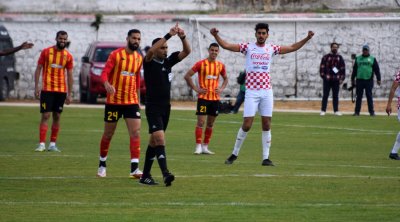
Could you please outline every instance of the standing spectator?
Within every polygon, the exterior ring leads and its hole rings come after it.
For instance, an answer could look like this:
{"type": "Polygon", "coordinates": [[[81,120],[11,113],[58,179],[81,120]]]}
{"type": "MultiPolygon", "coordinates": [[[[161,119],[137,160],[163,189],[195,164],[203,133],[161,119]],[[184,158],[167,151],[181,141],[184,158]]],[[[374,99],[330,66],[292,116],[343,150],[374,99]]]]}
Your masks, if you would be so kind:
{"type": "Polygon", "coordinates": [[[237,82],[240,86],[240,89],[237,95],[235,103],[231,111],[230,112],[231,114],[235,114],[239,112],[238,111],[241,105],[244,101],[245,97],[246,86],[245,85],[245,80],[246,72],[244,71],[242,71],[237,78],[237,82]]]}
{"type": "Polygon", "coordinates": [[[334,114],[338,116],[342,115],[339,111],[339,89],[345,78],[345,64],[342,56],[338,54],[339,44],[337,43],[331,43],[331,53],[327,54],[322,58],[320,66],[320,75],[323,80],[323,94],[321,107],[321,111],[320,115],[324,116],[326,113],[327,104],[330,91],[332,90],[332,98],[334,114]]]}
{"type": "Polygon", "coordinates": [[[353,85],[355,81],[356,89],[356,102],[355,111],[353,116],[359,116],[360,114],[362,100],[364,89],[366,94],[368,106],[368,109],[370,116],[375,116],[373,101],[372,93],[373,85],[374,85],[373,78],[375,73],[377,80],[377,84],[380,85],[381,83],[381,78],[379,66],[376,58],[370,55],[370,49],[367,44],[362,47],[362,55],[356,57],[351,78],[353,85]]]}
{"type": "Polygon", "coordinates": [[[170,102],[170,98],[171,82],[174,76],[171,70],[173,66],[180,62],[189,55],[191,51],[190,46],[183,29],[181,29],[177,23],[163,38],[157,38],[152,41],[152,46],[148,51],[144,59],[144,73],[146,88],[146,105],[145,110],[149,128],[150,140],[146,151],[145,162],[143,170],[143,174],[138,183],[149,185],[157,185],[150,173],[154,159],[157,159],[161,171],[163,176],[163,181],[166,186],[170,186],[175,177],[167,168],[167,164],[165,134],[168,125],[171,107],[170,102]],[[174,52],[168,57],[168,46],[167,42],[171,37],[177,35],[182,43],[183,50],[174,52]]]}
{"type": "MultiPolygon", "coordinates": [[[[391,105],[392,107],[392,101],[395,95],[398,97],[397,108],[397,115],[399,122],[400,120],[400,93],[398,88],[400,83],[400,70],[399,70],[395,77],[390,91],[386,109],[388,115],[389,117],[392,111],[391,105]]],[[[389,158],[392,159],[396,160],[400,160],[400,157],[398,156],[398,152],[400,148],[400,131],[397,135],[396,140],[390,154],[389,153],[389,158]]]]}
{"type": "Polygon", "coordinates": [[[220,95],[228,83],[225,66],[222,62],[216,60],[219,53],[219,45],[216,43],[211,43],[208,50],[209,54],[208,58],[199,61],[187,72],[184,78],[191,88],[198,93],[197,110],[196,114],[197,116],[197,122],[195,130],[195,134],[196,146],[194,154],[215,154],[207,148],[212,135],[214,123],[219,113],[219,105],[220,95]],[[191,77],[196,73],[198,73],[198,80],[199,86],[195,86],[191,77]],[[203,144],[202,141],[203,127],[206,121],[203,144]],[[223,83],[219,87],[219,79],[221,75],[223,79],[223,83]]]}
{"type": "Polygon", "coordinates": [[[34,151],[41,152],[46,150],[45,144],[48,127],[47,123],[52,113],[53,120],[51,130],[50,144],[47,151],[52,151],[61,152],[56,145],[57,138],[60,128],[60,122],[61,114],[63,110],[64,102],[68,105],[71,103],[72,99],[73,73],[73,58],[69,51],[65,49],[68,38],[67,32],[63,31],[58,31],[56,35],[56,45],[43,49],[40,55],[35,73],[35,97],[40,99],[40,105],[41,119],[39,129],[39,145],[34,151]],[[42,72],[42,84],[40,89],[39,85],[39,80],[42,72]],[[67,75],[64,74],[66,69],[67,75]]]}
{"type": "Polygon", "coordinates": [[[232,153],[225,162],[227,164],[232,164],[237,158],[243,143],[248,133],[252,126],[255,115],[258,111],[261,116],[262,132],[262,144],[263,156],[262,166],[275,166],[269,158],[271,142],[271,126],[273,107],[273,93],[271,81],[270,68],[272,60],[275,55],[293,52],[298,50],[306,44],[313,36],[315,32],[309,31],[306,37],[299,41],[289,46],[281,46],[266,42],[269,36],[269,25],[265,23],[258,23],[255,27],[255,34],[256,42],[246,42],[238,44],[228,43],[219,36],[219,30],[215,28],[211,28],[210,32],[222,48],[235,52],[242,52],[246,57],[246,89],[244,106],[243,121],[242,126],[239,128],[232,153]]]}
{"type": "Polygon", "coordinates": [[[140,73],[143,59],[138,50],[141,39],[141,32],[136,29],[130,29],[127,34],[125,47],[114,50],[109,56],[101,75],[102,81],[107,92],[107,96],[104,114],[104,131],[100,143],[100,150],[99,165],[97,177],[106,177],[106,162],[111,140],[117,127],[117,123],[122,116],[125,121],[128,130],[130,143],[129,147],[130,151],[130,162],[131,164],[130,177],[139,179],[142,174],[138,167],[140,154],[140,135],[141,119],[139,103],[139,97],[140,73]]]}

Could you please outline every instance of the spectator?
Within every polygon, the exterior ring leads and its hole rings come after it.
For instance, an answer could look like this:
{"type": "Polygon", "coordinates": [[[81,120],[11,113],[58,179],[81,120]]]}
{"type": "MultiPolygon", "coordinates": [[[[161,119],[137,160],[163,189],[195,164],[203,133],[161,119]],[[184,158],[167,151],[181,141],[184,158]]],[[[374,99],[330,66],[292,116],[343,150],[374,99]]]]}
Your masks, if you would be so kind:
{"type": "Polygon", "coordinates": [[[233,109],[229,112],[232,114],[237,114],[239,109],[241,105],[244,101],[245,97],[245,91],[246,89],[245,84],[245,80],[246,72],[244,71],[242,71],[237,78],[237,82],[240,86],[240,89],[237,95],[235,105],[234,103],[233,109]]]}

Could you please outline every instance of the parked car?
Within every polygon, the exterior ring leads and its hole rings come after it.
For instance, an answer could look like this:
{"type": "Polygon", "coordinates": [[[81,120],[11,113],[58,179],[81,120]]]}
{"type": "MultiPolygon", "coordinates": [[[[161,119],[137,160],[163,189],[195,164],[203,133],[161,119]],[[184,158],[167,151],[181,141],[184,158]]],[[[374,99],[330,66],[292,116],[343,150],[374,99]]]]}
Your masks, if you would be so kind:
{"type": "MultiPolygon", "coordinates": [[[[0,56],[0,101],[2,101],[6,100],[9,96],[9,92],[14,89],[14,82],[19,79],[19,73],[15,71],[15,58],[14,54],[9,54],[11,55],[4,56],[0,56]]],[[[7,49],[13,48],[13,45],[12,40],[7,30],[4,26],[0,25],[0,51],[7,49]]]]}
{"type": "MultiPolygon", "coordinates": [[[[82,62],[79,79],[80,93],[80,102],[92,103],[92,104],[97,102],[97,98],[106,96],[106,91],[100,77],[103,69],[110,53],[118,48],[125,47],[127,43],[121,42],[103,42],[97,41],[90,44],[81,60],[82,62]]],[[[141,87],[140,91],[141,95],[141,100],[144,100],[144,97],[146,90],[143,77],[141,80],[141,87]]],[[[138,53],[141,53],[140,49],[138,53]]]]}

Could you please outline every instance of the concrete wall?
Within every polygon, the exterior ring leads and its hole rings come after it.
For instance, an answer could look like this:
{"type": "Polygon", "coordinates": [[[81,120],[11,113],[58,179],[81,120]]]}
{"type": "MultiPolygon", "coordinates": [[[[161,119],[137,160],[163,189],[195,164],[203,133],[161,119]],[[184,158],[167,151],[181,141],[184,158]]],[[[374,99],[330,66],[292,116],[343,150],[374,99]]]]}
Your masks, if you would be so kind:
{"type": "MultiPolygon", "coordinates": [[[[305,37],[308,30],[312,29],[316,33],[313,39],[303,48],[299,52],[275,57],[272,67],[271,72],[275,98],[283,98],[295,94],[297,77],[297,97],[304,98],[319,98],[321,94],[322,81],[319,77],[319,65],[321,57],[329,51],[329,44],[334,40],[342,44],[339,51],[345,59],[348,79],[351,71],[351,63],[350,54],[355,53],[360,54],[362,44],[369,43],[372,53],[377,59],[380,64],[382,75],[382,86],[374,88],[375,97],[386,97],[394,74],[400,67],[398,57],[400,53],[400,38],[397,34],[400,30],[400,23],[396,21],[379,21],[380,16],[399,17],[399,14],[375,15],[367,14],[373,17],[370,21],[354,21],[330,22],[318,15],[313,16],[319,21],[283,21],[287,16],[274,15],[274,17],[263,17],[270,25],[270,36],[269,41],[277,44],[288,45],[305,37]]],[[[173,83],[172,95],[174,99],[190,99],[192,95],[183,78],[186,71],[198,60],[207,56],[207,47],[213,40],[209,32],[210,27],[218,27],[223,38],[230,42],[254,41],[254,26],[256,21],[227,22],[223,21],[205,22],[199,22],[198,26],[194,19],[202,16],[187,17],[161,16],[144,16],[140,17],[126,16],[108,16],[100,27],[98,34],[98,40],[105,40],[124,41],[128,30],[135,27],[142,31],[142,47],[151,44],[152,39],[163,36],[178,20],[185,30],[193,48],[193,53],[185,60],[173,69],[176,77],[173,83]]],[[[34,72],[39,54],[42,49],[55,43],[55,33],[62,29],[67,31],[72,42],[70,50],[75,59],[74,79],[74,98],[79,99],[78,80],[80,65],[80,60],[90,42],[96,39],[96,33],[90,25],[93,19],[93,15],[77,16],[69,16],[7,15],[0,15],[0,22],[7,27],[16,45],[26,40],[32,41],[35,45],[34,49],[16,52],[17,64],[17,69],[22,75],[11,95],[15,98],[32,98],[34,91],[34,72]]],[[[222,50],[219,59],[226,64],[230,82],[224,94],[236,95],[238,88],[235,79],[244,66],[245,58],[239,53],[234,53],[222,50]]],[[[169,42],[170,52],[181,49],[181,44],[179,38],[172,38],[169,42]]],[[[347,14],[329,15],[341,18],[354,16],[347,14]]],[[[349,93],[342,90],[340,96],[348,98],[349,93]]],[[[303,19],[305,15],[291,15],[303,19]]],[[[242,16],[244,20],[248,18],[238,14],[235,18],[242,16]]]]}

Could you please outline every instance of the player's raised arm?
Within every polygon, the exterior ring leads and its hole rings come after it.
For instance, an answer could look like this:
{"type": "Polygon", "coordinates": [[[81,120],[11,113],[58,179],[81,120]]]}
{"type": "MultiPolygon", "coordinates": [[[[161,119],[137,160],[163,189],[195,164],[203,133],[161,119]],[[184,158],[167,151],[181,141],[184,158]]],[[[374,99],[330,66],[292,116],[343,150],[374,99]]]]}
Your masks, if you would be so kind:
{"type": "Polygon", "coordinates": [[[234,52],[238,52],[240,51],[240,47],[239,44],[235,44],[229,43],[222,39],[219,35],[219,30],[215,28],[212,28],[210,31],[211,35],[213,35],[218,44],[223,48],[234,52]]]}
{"type": "Polygon", "coordinates": [[[302,47],[303,47],[305,43],[306,43],[314,36],[314,32],[312,31],[308,31],[308,33],[307,37],[306,37],[300,41],[293,44],[289,46],[281,46],[281,49],[280,54],[284,54],[296,51],[302,47]]]}
{"type": "Polygon", "coordinates": [[[397,81],[393,81],[389,95],[389,96],[386,109],[386,113],[389,115],[391,114],[392,110],[391,105],[392,107],[392,101],[395,94],[396,89],[398,88],[399,84],[397,81]]]}

